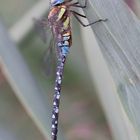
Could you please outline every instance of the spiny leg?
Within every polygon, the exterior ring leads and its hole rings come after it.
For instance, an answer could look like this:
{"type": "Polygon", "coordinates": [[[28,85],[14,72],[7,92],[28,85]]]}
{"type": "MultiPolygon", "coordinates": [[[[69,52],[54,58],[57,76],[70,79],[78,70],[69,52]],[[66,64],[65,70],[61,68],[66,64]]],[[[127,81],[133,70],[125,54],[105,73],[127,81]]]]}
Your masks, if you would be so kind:
{"type": "Polygon", "coordinates": [[[76,19],[77,19],[82,26],[85,27],[92,25],[99,22],[104,22],[108,20],[109,19],[100,19],[91,23],[87,24],[85,24],[80,20],[78,16],[80,16],[84,18],[86,18],[86,16],[84,15],[82,15],[76,12],[71,10],[71,11],[76,19]]]}
{"type": "Polygon", "coordinates": [[[88,18],[86,16],[76,12],[76,11],[71,10],[69,11],[76,15],[80,16],[84,18],[88,18]]]}

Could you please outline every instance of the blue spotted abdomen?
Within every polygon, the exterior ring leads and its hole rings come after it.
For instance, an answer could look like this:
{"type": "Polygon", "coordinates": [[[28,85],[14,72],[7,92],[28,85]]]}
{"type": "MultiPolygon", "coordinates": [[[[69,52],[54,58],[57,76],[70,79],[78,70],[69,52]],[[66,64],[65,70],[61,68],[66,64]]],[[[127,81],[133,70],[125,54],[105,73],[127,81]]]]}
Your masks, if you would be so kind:
{"type": "Polygon", "coordinates": [[[58,47],[60,47],[61,53],[62,55],[67,56],[67,55],[69,52],[70,47],[72,43],[71,42],[71,33],[68,32],[62,35],[62,41],[58,42],[58,47]]]}

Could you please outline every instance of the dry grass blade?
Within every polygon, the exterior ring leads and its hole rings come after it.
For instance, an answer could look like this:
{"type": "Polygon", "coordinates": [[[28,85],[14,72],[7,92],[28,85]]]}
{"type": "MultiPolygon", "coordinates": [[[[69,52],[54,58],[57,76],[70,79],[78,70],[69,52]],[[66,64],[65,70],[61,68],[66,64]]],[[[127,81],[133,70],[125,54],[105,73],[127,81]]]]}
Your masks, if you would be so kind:
{"type": "MultiPolygon", "coordinates": [[[[85,11],[89,21],[90,22],[94,21],[100,18],[108,18],[108,22],[99,23],[91,26],[94,32],[98,43],[104,57],[107,63],[115,84],[115,88],[118,95],[112,95],[118,97],[119,101],[123,104],[127,113],[127,117],[132,121],[133,131],[135,133],[131,133],[131,136],[127,134],[129,130],[130,125],[122,126],[123,130],[118,127],[117,133],[115,134],[116,138],[124,140],[125,139],[135,140],[138,139],[140,130],[140,118],[139,120],[140,113],[139,109],[140,103],[140,94],[139,96],[140,90],[140,51],[139,47],[140,41],[140,25],[139,21],[132,11],[128,7],[122,0],[113,1],[111,0],[89,0],[88,5],[85,11]],[[121,132],[125,131],[124,136],[121,132]]],[[[107,100],[106,96],[110,96],[104,94],[105,99],[102,99],[104,105],[106,106],[105,109],[108,110],[107,107],[109,107],[112,114],[116,112],[116,115],[122,119],[118,113],[119,113],[116,105],[116,110],[113,111],[115,104],[111,102],[113,104],[105,103],[109,101],[109,97],[107,100]]],[[[97,61],[98,58],[94,59],[93,55],[97,53],[88,53],[95,51],[89,43],[85,45],[90,45],[90,47],[85,46],[88,50],[87,56],[89,59],[88,55],[92,55],[90,58],[92,62],[97,61]]],[[[99,67],[102,69],[97,72],[99,79],[101,79],[99,75],[101,71],[104,72],[104,67],[99,67]]],[[[113,115],[107,114],[107,115],[110,120],[113,115]]],[[[116,126],[115,122],[112,127],[116,126]]],[[[113,83],[109,83],[111,87],[113,83]]],[[[84,38],[87,36],[83,34],[84,38]]],[[[90,67],[92,67],[90,62],[90,67]]],[[[122,117],[125,115],[123,113],[122,117]]]]}

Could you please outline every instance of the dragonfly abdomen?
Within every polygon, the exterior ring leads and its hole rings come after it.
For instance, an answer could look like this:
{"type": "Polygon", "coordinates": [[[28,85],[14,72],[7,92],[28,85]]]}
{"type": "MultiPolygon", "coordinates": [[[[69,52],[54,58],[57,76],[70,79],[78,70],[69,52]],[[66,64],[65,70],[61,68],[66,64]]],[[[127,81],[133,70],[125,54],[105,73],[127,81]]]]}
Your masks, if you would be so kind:
{"type": "Polygon", "coordinates": [[[71,32],[68,32],[62,35],[62,41],[60,42],[58,42],[58,47],[60,47],[61,53],[62,55],[67,56],[67,55],[69,52],[69,51],[71,44],[71,32]]]}

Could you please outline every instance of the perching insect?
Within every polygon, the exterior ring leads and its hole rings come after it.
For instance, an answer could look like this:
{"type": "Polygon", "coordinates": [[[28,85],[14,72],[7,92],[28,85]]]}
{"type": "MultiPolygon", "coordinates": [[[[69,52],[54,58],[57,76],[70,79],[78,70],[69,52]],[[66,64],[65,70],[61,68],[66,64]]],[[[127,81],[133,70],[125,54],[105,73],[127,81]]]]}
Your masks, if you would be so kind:
{"type": "MultiPolygon", "coordinates": [[[[73,2],[73,0],[66,0],[68,1],[60,0],[51,0],[50,3],[51,6],[50,11],[48,15],[48,18],[40,21],[38,19],[37,23],[38,21],[37,25],[40,22],[43,28],[45,29],[49,26],[52,31],[52,33],[55,40],[56,51],[57,57],[56,80],[55,78],[55,92],[53,102],[52,121],[51,136],[52,140],[57,140],[58,123],[59,105],[61,88],[62,78],[64,67],[67,55],[68,55],[70,48],[72,44],[72,37],[71,30],[70,17],[73,15],[79,22],[82,26],[86,27],[99,22],[103,21],[107,21],[107,19],[100,19],[91,23],[87,24],[85,24],[78,18],[81,17],[86,18],[86,16],[78,13],[75,11],[71,9],[71,7],[84,8],[86,8],[87,4],[87,0],[85,0],[85,4],[84,5],[80,5],[79,2],[73,2]]],[[[44,34],[43,38],[45,39],[47,36],[44,34]]],[[[50,46],[49,49],[51,48],[50,46]]]]}

